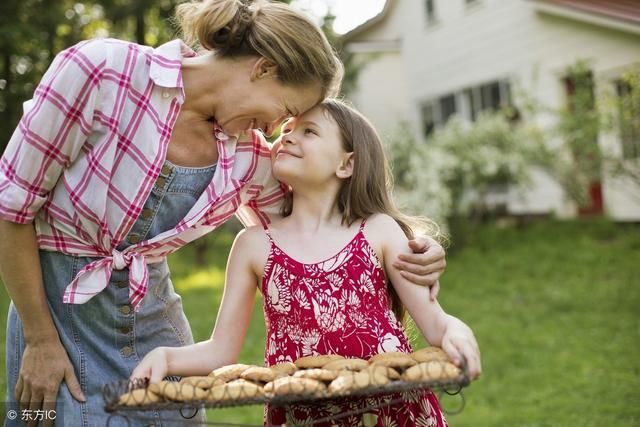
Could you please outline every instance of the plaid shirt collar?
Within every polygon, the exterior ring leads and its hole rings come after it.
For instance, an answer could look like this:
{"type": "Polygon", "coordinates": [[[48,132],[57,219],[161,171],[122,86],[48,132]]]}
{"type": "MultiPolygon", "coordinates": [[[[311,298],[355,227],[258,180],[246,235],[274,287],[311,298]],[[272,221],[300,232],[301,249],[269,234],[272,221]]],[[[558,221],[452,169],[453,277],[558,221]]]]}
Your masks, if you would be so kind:
{"type": "Polygon", "coordinates": [[[154,49],[149,73],[150,77],[156,85],[168,88],[174,88],[181,89],[182,97],[179,101],[182,102],[184,98],[184,90],[181,71],[182,57],[193,57],[198,55],[182,41],[178,39],[168,42],[154,49]]]}

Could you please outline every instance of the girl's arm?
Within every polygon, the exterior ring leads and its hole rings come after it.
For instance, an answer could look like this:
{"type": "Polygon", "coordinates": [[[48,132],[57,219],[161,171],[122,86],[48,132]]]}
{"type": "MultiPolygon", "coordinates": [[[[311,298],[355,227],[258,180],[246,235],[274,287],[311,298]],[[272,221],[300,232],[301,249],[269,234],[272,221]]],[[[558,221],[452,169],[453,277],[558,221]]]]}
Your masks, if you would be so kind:
{"type": "Polygon", "coordinates": [[[148,353],[131,374],[131,378],[149,378],[152,383],[157,382],[169,375],[190,376],[206,375],[216,368],[237,362],[248,327],[253,307],[258,278],[252,264],[256,258],[261,245],[255,243],[261,231],[254,228],[241,231],[236,238],[232,247],[227,264],[224,293],[213,332],[209,340],[182,347],[159,347],[148,353]]]}
{"type": "Polygon", "coordinates": [[[373,242],[379,242],[382,255],[385,272],[401,300],[423,335],[430,344],[443,348],[457,365],[461,365],[461,354],[467,359],[470,376],[475,377],[480,374],[480,356],[476,340],[470,328],[460,320],[444,312],[437,300],[430,298],[429,289],[422,286],[417,286],[407,279],[396,269],[392,267],[394,260],[401,254],[410,253],[405,234],[397,223],[388,215],[376,215],[370,219],[367,225],[373,235],[373,242]]]}

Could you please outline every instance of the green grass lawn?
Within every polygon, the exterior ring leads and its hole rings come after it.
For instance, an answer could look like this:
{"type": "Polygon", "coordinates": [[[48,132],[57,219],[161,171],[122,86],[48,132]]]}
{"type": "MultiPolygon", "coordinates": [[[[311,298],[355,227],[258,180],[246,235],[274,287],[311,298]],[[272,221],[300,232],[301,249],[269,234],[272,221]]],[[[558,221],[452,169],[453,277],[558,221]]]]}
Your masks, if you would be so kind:
{"type": "MultiPolygon", "coordinates": [[[[623,426],[640,425],[640,227],[602,222],[540,222],[521,228],[499,229],[490,225],[466,231],[464,248],[452,247],[439,299],[447,311],[463,319],[474,329],[482,350],[483,376],[464,391],[466,406],[461,414],[448,416],[450,426],[623,426]]],[[[183,296],[185,308],[197,340],[208,337],[221,299],[224,262],[232,236],[228,233],[212,233],[208,253],[212,264],[207,269],[194,269],[190,262],[195,256],[194,248],[187,247],[170,258],[176,287],[183,296]]],[[[260,302],[257,298],[252,322],[241,358],[244,362],[262,364],[264,332],[260,302]]],[[[261,424],[262,407],[250,407],[209,411],[210,421],[261,424]]],[[[442,406],[454,409],[460,402],[457,397],[446,397],[442,406]]],[[[7,298],[3,292],[0,304],[6,312],[7,298]]],[[[422,340],[415,339],[415,346],[422,346],[422,340]]]]}

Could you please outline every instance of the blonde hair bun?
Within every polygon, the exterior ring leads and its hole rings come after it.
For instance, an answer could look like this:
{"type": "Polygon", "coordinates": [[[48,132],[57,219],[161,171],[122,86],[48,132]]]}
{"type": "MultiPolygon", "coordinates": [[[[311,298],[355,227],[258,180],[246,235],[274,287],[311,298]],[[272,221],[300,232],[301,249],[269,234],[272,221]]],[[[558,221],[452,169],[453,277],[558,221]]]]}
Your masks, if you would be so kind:
{"type": "Polygon", "coordinates": [[[197,43],[203,48],[215,51],[220,57],[261,56],[278,66],[278,78],[282,83],[292,85],[319,84],[322,98],[337,94],[343,74],[343,65],[321,29],[307,16],[283,3],[264,0],[193,0],[176,6],[176,20],[181,28],[185,42],[192,45],[197,43]]]}
{"type": "Polygon", "coordinates": [[[207,49],[220,51],[224,53],[236,50],[242,46],[245,35],[253,23],[256,9],[249,5],[250,2],[245,2],[238,0],[207,0],[203,1],[193,1],[176,6],[176,17],[183,30],[185,41],[191,44],[197,43],[207,49]]]}

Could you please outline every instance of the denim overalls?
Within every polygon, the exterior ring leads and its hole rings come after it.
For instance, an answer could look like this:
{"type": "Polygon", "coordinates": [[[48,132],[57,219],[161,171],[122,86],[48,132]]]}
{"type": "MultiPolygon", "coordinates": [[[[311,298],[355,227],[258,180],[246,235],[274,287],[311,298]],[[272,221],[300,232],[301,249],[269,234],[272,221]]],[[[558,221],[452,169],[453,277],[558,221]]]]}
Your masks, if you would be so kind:
{"type": "MultiPolygon", "coordinates": [[[[72,397],[65,383],[61,384],[56,407],[57,425],[72,426],[100,426],[108,424],[109,414],[105,413],[102,391],[104,384],[127,378],[146,353],[158,346],[182,346],[194,342],[189,325],[182,308],[181,297],[175,293],[166,261],[149,265],[149,291],[143,299],[138,312],[134,313],[129,303],[128,270],[114,270],[107,288],[86,303],[78,305],[63,303],[63,293],[79,270],[97,258],[71,256],[57,252],[39,251],[45,290],[52,315],[62,342],[74,366],[78,380],[87,399],[87,403],[80,403],[72,397]]],[[[202,168],[178,167],[166,161],[140,216],[118,249],[122,250],[132,244],[148,239],[173,228],[183,219],[213,178],[216,165],[202,168]]],[[[12,303],[9,309],[7,329],[7,354],[6,369],[8,380],[8,409],[18,409],[13,395],[25,346],[21,321],[12,303]]],[[[108,425],[184,425],[179,412],[173,411],[134,413],[121,412],[129,417],[128,421],[120,416],[111,417],[108,425]]],[[[7,425],[21,425],[8,420],[7,425]]]]}

